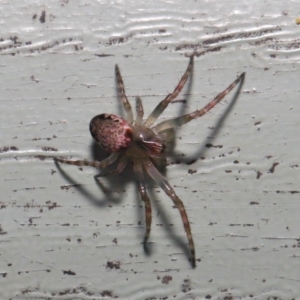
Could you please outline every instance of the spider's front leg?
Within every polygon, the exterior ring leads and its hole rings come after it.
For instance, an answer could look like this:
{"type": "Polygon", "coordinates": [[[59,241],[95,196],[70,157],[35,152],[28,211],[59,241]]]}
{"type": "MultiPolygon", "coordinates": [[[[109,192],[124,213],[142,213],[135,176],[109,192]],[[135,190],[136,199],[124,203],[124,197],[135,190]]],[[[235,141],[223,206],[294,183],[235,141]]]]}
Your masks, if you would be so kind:
{"type": "Polygon", "coordinates": [[[185,115],[164,121],[163,121],[152,128],[153,131],[157,133],[173,128],[177,126],[180,126],[189,122],[194,119],[201,117],[218,104],[239,82],[240,84],[237,92],[238,94],[243,84],[245,76],[245,73],[242,73],[235,81],[228,86],[225,90],[220,93],[211,101],[204,107],[201,109],[185,115]]]}
{"type": "Polygon", "coordinates": [[[140,97],[136,97],[136,110],[137,116],[135,121],[135,125],[141,126],[143,121],[144,111],[142,101],[140,97]]]}
{"type": "Polygon", "coordinates": [[[96,168],[101,169],[105,168],[115,162],[119,155],[118,153],[113,153],[108,157],[100,162],[98,161],[79,160],[70,160],[62,158],[54,157],[54,161],[66,164],[80,166],[88,166],[96,168]]]}
{"type": "Polygon", "coordinates": [[[193,66],[194,59],[191,55],[189,64],[184,74],[176,87],[173,92],[167,95],[167,97],[160,102],[148,117],[144,124],[145,127],[151,127],[152,125],[163,112],[172,101],[176,98],[183,88],[192,70],[193,66]]]}
{"type": "Polygon", "coordinates": [[[130,124],[132,123],[134,119],[132,109],[130,104],[126,95],[123,81],[118,65],[116,65],[115,68],[116,77],[117,81],[118,93],[121,101],[125,110],[127,116],[127,120],[130,124]]]}

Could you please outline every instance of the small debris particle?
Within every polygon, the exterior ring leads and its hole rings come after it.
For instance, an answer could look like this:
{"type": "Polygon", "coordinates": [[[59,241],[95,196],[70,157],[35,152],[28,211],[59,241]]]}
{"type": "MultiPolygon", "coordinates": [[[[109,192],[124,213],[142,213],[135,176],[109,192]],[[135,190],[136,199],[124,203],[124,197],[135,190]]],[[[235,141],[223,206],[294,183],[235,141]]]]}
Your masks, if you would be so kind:
{"type": "Polygon", "coordinates": [[[181,287],[182,292],[185,293],[189,292],[191,289],[191,284],[189,279],[185,279],[183,282],[182,286],[181,287]]]}
{"type": "Polygon", "coordinates": [[[30,79],[35,82],[38,83],[40,81],[38,80],[33,76],[35,75],[32,75],[31,77],[30,75],[30,79]]]}
{"type": "Polygon", "coordinates": [[[100,54],[95,54],[95,56],[102,57],[106,57],[115,56],[112,54],[107,54],[104,53],[100,54]]]}
{"type": "Polygon", "coordinates": [[[53,160],[52,159],[54,158],[50,156],[36,155],[33,157],[36,159],[38,159],[42,161],[49,159],[53,160]]]}
{"type": "Polygon", "coordinates": [[[251,200],[250,205],[259,205],[261,203],[254,201],[252,201],[251,200]]]}
{"type": "Polygon", "coordinates": [[[210,143],[206,144],[207,149],[208,148],[213,148],[211,147],[216,148],[223,148],[223,145],[213,145],[210,143]]]}
{"type": "Polygon", "coordinates": [[[121,265],[120,261],[108,261],[106,265],[106,268],[109,269],[120,269],[120,265],[121,265]]]}
{"type": "Polygon", "coordinates": [[[277,163],[273,163],[272,167],[270,168],[268,172],[270,173],[274,173],[275,171],[276,166],[277,166],[280,164],[276,162],[277,163]]]}
{"type": "Polygon", "coordinates": [[[190,165],[194,164],[197,160],[195,159],[193,159],[188,161],[187,160],[186,165],[190,165]]]}
{"type": "Polygon", "coordinates": [[[39,20],[40,20],[41,23],[45,23],[46,21],[46,12],[44,11],[42,11],[41,15],[39,20]]]}
{"type": "Polygon", "coordinates": [[[257,171],[257,174],[256,179],[259,179],[262,175],[263,173],[259,171],[257,171]]]}
{"type": "Polygon", "coordinates": [[[1,224],[0,227],[0,235],[3,235],[8,233],[2,229],[1,224]]]}
{"type": "Polygon", "coordinates": [[[75,187],[79,187],[82,185],[80,184],[72,184],[68,185],[65,185],[61,186],[62,191],[63,190],[67,190],[67,192],[70,188],[75,187]]]}
{"type": "Polygon", "coordinates": [[[195,170],[189,169],[188,172],[189,174],[193,174],[197,173],[197,170],[195,170]]]}
{"type": "Polygon", "coordinates": [[[57,205],[57,202],[52,202],[49,200],[50,201],[46,201],[46,204],[49,210],[51,210],[55,208],[60,207],[60,205],[57,205]]]}
{"type": "Polygon", "coordinates": [[[0,153],[2,153],[10,151],[18,151],[19,149],[18,148],[14,146],[9,146],[11,147],[6,147],[0,148],[0,153]]]}
{"type": "Polygon", "coordinates": [[[238,160],[234,160],[233,162],[234,164],[238,164],[240,162],[238,160]]]}
{"type": "Polygon", "coordinates": [[[108,44],[109,45],[120,44],[124,43],[127,39],[126,39],[123,37],[113,37],[115,38],[110,38],[108,44]]]}
{"type": "Polygon", "coordinates": [[[51,147],[42,147],[42,150],[45,151],[54,151],[56,152],[59,151],[55,148],[51,147]]]}
{"type": "Polygon", "coordinates": [[[76,273],[70,270],[62,270],[63,272],[63,274],[69,275],[73,275],[72,276],[76,275],[76,273]]]}
{"type": "Polygon", "coordinates": [[[173,278],[171,278],[173,277],[169,275],[165,275],[162,279],[161,283],[162,282],[164,284],[169,284],[170,280],[171,282],[173,278]]]}
{"type": "Polygon", "coordinates": [[[108,290],[105,290],[100,293],[101,297],[111,297],[112,299],[113,295],[112,291],[108,290]]]}

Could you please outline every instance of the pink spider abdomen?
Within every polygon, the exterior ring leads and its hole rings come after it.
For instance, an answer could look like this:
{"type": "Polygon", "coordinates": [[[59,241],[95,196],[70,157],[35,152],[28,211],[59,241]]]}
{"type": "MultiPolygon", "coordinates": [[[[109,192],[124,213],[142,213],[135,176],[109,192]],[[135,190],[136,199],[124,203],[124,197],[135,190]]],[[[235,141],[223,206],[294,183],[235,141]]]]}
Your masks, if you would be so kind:
{"type": "Polygon", "coordinates": [[[119,152],[126,149],[131,145],[133,137],[132,129],[129,123],[123,118],[119,116],[112,114],[101,114],[96,116],[91,120],[90,125],[90,130],[91,134],[95,141],[99,143],[104,150],[110,153],[114,153],[119,152]]]}

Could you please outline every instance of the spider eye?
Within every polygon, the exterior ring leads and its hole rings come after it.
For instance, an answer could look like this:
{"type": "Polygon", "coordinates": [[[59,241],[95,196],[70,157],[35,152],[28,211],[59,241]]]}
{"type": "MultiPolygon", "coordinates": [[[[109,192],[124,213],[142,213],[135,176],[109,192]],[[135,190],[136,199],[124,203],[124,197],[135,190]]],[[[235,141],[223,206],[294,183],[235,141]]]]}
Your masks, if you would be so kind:
{"type": "Polygon", "coordinates": [[[133,136],[132,129],[130,125],[126,120],[119,116],[112,114],[101,114],[96,116],[91,120],[90,125],[90,130],[91,134],[95,141],[99,143],[106,152],[113,153],[120,152],[128,148],[132,142],[133,136]]]}

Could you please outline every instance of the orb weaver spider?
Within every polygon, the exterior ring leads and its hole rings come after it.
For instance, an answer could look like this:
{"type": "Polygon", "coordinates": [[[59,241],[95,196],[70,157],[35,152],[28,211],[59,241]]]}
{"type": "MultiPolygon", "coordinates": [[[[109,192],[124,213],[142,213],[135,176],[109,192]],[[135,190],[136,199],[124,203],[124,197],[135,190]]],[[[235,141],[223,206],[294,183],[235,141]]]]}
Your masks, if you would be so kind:
{"type": "Polygon", "coordinates": [[[153,125],[158,118],[167,107],[178,95],[183,88],[191,72],[193,65],[193,56],[191,56],[187,69],[173,92],[166,96],[155,108],[145,121],[144,118],[144,112],[141,98],[136,96],[136,118],[134,119],[132,108],[127,98],[121,74],[118,65],[115,66],[115,70],[119,96],[126,114],[126,119],[114,114],[101,114],[94,117],[90,123],[90,131],[93,138],[104,150],[110,154],[107,158],[101,161],[75,160],[70,160],[62,158],[55,158],[55,161],[66,164],[80,166],[89,166],[99,169],[103,169],[112,164],[119,158],[119,162],[114,173],[120,174],[130,160],[133,164],[133,169],[138,181],[138,188],[141,198],[145,205],[145,212],[146,230],[143,243],[146,244],[150,234],[152,214],[151,202],[146,190],[144,173],[146,172],[162,189],[174,203],[175,207],[179,210],[188,241],[191,257],[191,261],[194,268],[196,265],[196,260],[195,249],[189,221],[184,205],[168,181],[158,170],[155,165],[156,160],[164,159],[166,155],[166,141],[174,139],[174,131],[175,127],[180,126],[204,115],[218,103],[240,82],[240,89],[242,85],[245,77],[245,73],[243,73],[223,91],[217,95],[214,99],[201,109],[184,115],[163,121],[155,125],[153,125]]]}

